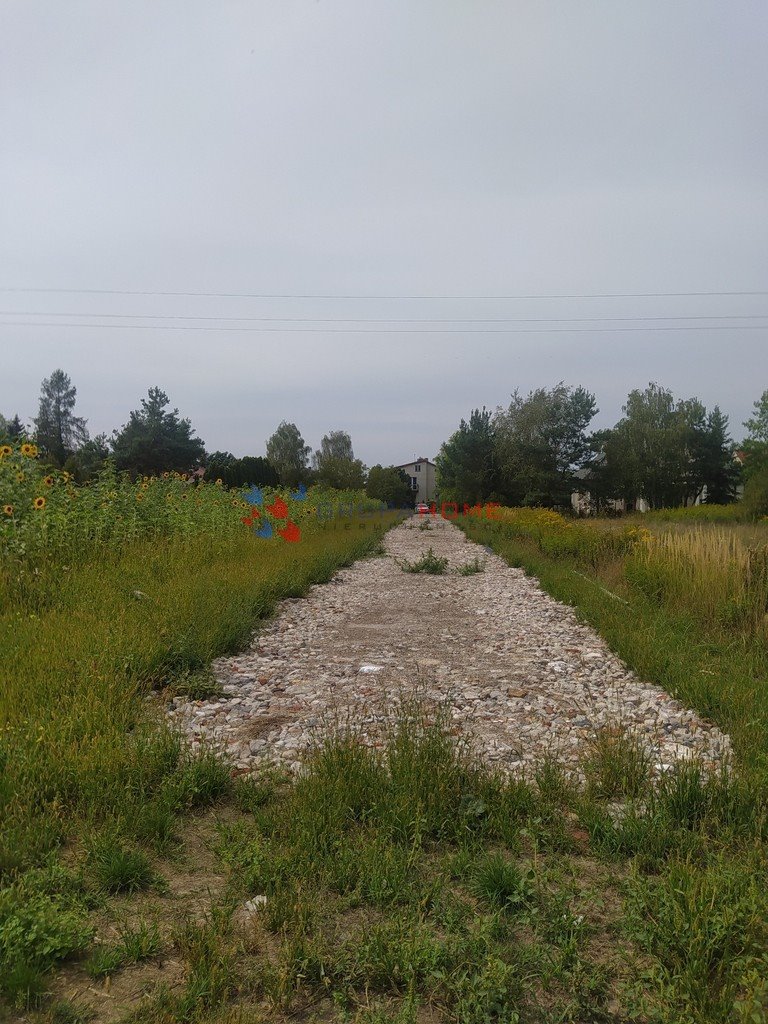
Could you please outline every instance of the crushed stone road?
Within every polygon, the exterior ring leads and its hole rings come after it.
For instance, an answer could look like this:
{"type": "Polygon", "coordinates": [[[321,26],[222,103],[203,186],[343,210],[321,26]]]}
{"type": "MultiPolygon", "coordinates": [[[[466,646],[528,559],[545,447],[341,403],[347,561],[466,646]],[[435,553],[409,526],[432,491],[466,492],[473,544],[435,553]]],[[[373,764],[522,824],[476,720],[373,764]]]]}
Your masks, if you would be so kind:
{"type": "Polygon", "coordinates": [[[226,696],[208,701],[172,701],[168,712],[196,744],[205,740],[227,754],[234,767],[247,771],[266,759],[300,769],[302,751],[332,723],[350,722],[374,743],[400,701],[413,697],[443,705],[487,762],[517,775],[549,753],[574,766],[600,728],[622,726],[643,738],[660,770],[682,758],[700,757],[704,763],[717,763],[730,752],[728,736],[658,688],[644,683],[623,664],[591,628],[578,621],[572,609],[546,596],[537,582],[470,540],[454,525],[440,518],[413,516],[384,537],[385,554],[364,559],[338,572],[330,583],[313,587],[304,598],[282,601],[274,618],[257,630],[250,648],[237,656],[217,659],[212,668],[226,696]],[[418,560],[430,548],[449,565],[446,575],[409,574],[397,562],[418,560]],[[477,558],[485,565],[482,572],[462,577],[454,571],[477,558]]]}

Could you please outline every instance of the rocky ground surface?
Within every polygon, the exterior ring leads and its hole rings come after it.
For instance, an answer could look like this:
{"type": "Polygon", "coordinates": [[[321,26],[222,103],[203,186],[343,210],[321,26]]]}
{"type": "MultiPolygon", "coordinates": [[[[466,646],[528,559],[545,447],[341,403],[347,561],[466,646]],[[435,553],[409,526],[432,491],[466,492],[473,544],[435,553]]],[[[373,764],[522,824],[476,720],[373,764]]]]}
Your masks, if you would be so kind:
{"type": "Polygon", "coordinates": [[[266,759],[297,769],[304,749],[335,723],[350,723],[375,743],[401,701],[414,697],[443,706],[489,762],[517,774],[550,752],[574,766],[589,742],[603,727],[623,727],[643,737],[660,771],[680,758],[696,757],[712,764],[729,751],[728,737],[660,689],[642,682],[613,654],[594,631],[577,620],[572,609],[548,597],[535,581],[468,539],[459,529],[441,518],[415,516],[386,534],[383,555],[364,559],[338,573],[330,583],[312,588],[307,597],[282,602],[275,617],[256,632],[250,649],[236,656],[217,659],[212,668],[226,695],[209,701],[172,701],[169,713],[196,743],[205,739],[227,753],[236,768],[247,769],[266,759]],[[450,564],[445,576],[405,573],[398,562],[418,560],[430,548],[450,564]],[[454,571],[478,558],[484,571],[463,577],[454,571]]]}

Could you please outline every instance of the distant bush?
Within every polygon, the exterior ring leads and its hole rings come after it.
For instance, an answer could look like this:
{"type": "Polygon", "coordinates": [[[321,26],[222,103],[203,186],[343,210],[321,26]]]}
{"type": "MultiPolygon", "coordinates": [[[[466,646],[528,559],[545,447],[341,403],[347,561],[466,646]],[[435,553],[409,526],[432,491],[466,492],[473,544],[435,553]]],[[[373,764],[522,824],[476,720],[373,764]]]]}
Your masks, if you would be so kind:
{"type": "Polygon", "coordinates": [[[694,506],[654,510],[643,514],[643,518],[651,521],[664,522],[738,522],[745,519],[745,508],[742,502],[722,505],[716,504],[703,504],[694,506]]]}
{"type": "Polygon", "coordinates": [[[744,518],[754,519],[768,516],[768,464],[755,473],[746,483],[743,503],[744,518]]]}

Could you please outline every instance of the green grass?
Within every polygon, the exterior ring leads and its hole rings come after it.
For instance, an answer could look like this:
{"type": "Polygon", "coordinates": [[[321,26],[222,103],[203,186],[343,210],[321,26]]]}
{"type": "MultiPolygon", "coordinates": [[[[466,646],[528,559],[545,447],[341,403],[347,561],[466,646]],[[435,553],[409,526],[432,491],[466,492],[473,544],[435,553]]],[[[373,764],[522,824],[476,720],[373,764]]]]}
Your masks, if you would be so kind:
{"type": "Polygon", "coordinates": [[[714,632],[635,587],[619,570],[635,539],[546,541],[547,517],[529,516],[538,537],[526,540],[522,519],[509,536],[495,523],[472,523],[470,529],[511,561],[538,571],[546,587],[572,601],[643,674],[702,707],[736,735],[738,763],[712,776],[687,761],[657,778],[632,734],[602,731],[583,750],[581,783],[550,758],[524,779],[508,779],[483,766],[456,730],[449,709],[413,703],[400,705],[398,719],[374,745],[355,729],[323,737],[294,780],[272,770],[235,780],[210,750],[193,755],[164,725],[158,690],[181,695],[180,684],[210,685],[205,669],[213,655],[237,648],[280,596],[295,596],[351,558],[376,550],[381,534],[328,526],[295,545],[250,543],[251,537],[207,539],[197,553],[203,569],[191,573],[189,547],[175,542],[136,547],[63,575],[57,584],[25,582],[27,604],[6,598],[4,643],[16,660],[13,701],[2,709],[3,882],[0,891],[0,992],[8,1008],[39,1024],[87,1020],[113,976],[125,1019],[138,1024],[331,1024],[552,1024],[635,1021],[651,1024],[728,1024],[768,1017],[768,811],[761,698],[745,650],[760,658],[754,637],[714,632]],[[45,997],[58,971],[57,993],[81,992],[78,1003],[45,997]],[[266,898],[243,920],[242,907],[257,896],[266,898]]]}
{"type": "MultiPolygon", "coordinates": [[[[213,657],[242,649],[259,619],[269,615],[280,598],[301,595],[311,584],[328,580],[335,570],[378,547],[384,529],[399,518],[393,514],[381,523],[364,523],[364,530],[345,531],[335,523],[307,527],[300,544],[258,540],[243,530],[225,535],[137,542],[119,550],[104,550],[97,561],[30,576],[22,585],[10,570],[0,570],[0,640],[5,690],[0,712],[0,901],[13,905],[30,872],[63,846],[89,850],[84,862],[95,887],[109,894],[139,892],[158,883],[151,857],[174,850],[185,813],[222,799],[231,789],[230,770],[207,749],[193,755],[164,722],[163,705],[154,695],[158,689],[198,696],[211,690],[205,669],[213,657]]],[[[0,952],[2,984],[10,1001],[34,1001],[44,985],[41,979],[54,962],[81,948],[72,913],[56,904],[49,920],[31,896],[29,905],[40,918],[41,952],[19,960],[9,952],[0,952]],[[61,938],[45,939],[57,920],[63,930],[61,938]]],[[[6,929],[17,919],[7,910],[6,929]]]]}

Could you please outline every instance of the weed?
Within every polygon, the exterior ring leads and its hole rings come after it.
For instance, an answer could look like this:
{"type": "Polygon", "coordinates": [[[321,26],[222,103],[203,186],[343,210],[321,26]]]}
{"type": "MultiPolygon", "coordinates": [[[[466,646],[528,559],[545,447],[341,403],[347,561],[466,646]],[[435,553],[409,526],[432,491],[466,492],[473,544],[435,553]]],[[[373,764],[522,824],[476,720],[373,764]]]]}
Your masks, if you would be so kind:
{"type": "Polygon", "coordinates": [[[431,546],[427,553],[415,562],[411,562],[407,560],[402,560],[398,562],[403,571],[410,573],[421,573],[437,575],[442,575],[446,573],[448,565],[448,559],[443,557],[436,556],[431,546]]]}
{"type": "Polygon", "coordinates": [[[477,555],[473,560],[457,568],[456,573],[462,576],[468,576],[484,572],[486,564],[485,561],[481,561],[477,555]]]}
{"type": "Polygon", "coordinates": [[[221,686],[217,681],[210,669],[201,669],[196,671],[185,670],[169,682],[164,691],[164,696],[168,698],[177,697],[182,697],[188,700],[204,700],[222,696],[224,692],[221,686]]]}
{"type": "Polygon", "coordinates": [[[88,1024],[96,1014],[91,1008],[78,1005],[68,1000],[59,1000],[50,1005],[43,1016],[44,1024],[88,1024]]]}
{"type": "Polygon", "coordinates": [[[473,893],[491,907],[515,913],[528,907],[532,904],[535,894],[531,881],[530,873],[524,874],[510,861],[499,854],[491,854],[484,857],[475,865],[471,873],[470,886],[473,893]]]}
{"type": "Polygon", "coordinates": [[[100,887],[109,893],[134,892],[147,888],[152,885],[156,877],[148,857],[141,850],[128,847],[115,834],[105,833],[97,838],[92,844],[89,857],[94,875],[100,887]]]}
{"type": "Polygon", "coordinates": [[[588,756],[581,765],[587,782],[588,793],[597,797],[607,799],[618,797],[636,798],[646,791],[650,779],[652,764],[650,755],[641,740],[619,727],[607,727],[600,730],[590,743],[588,756]]]}
{"type": "Polygon", "coordinates": [[[22,1007],[34,1003],[44,989],[44,975],[57,962],[83,950],[91,940],[92,930],[88,923],[84,904],[75,895],[50,893],[40,875],[21,880],[16,884],[0,891],[0,992],[9,1002],[22,1007]]]}

